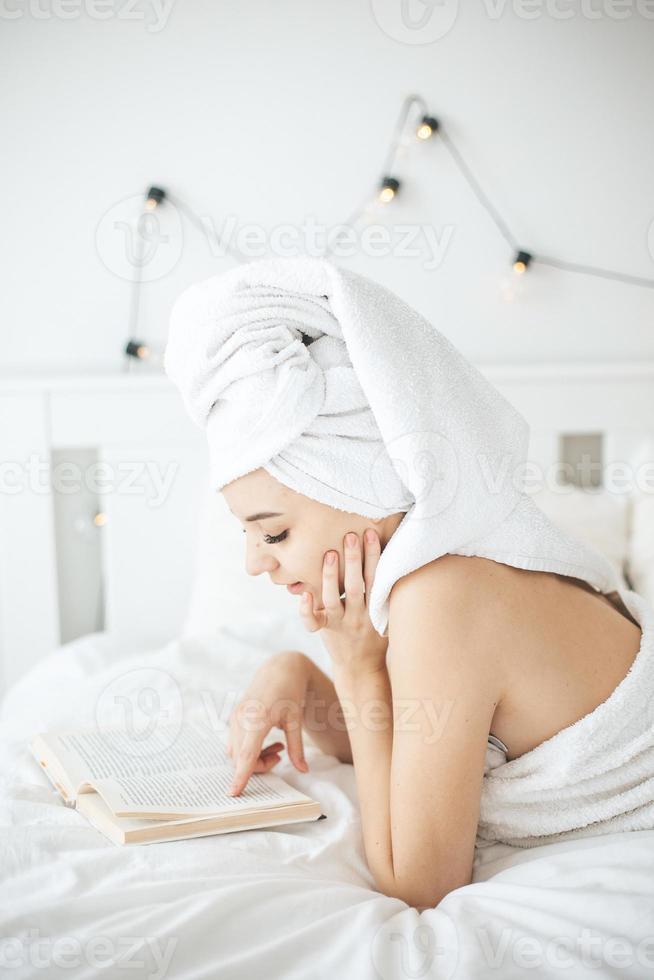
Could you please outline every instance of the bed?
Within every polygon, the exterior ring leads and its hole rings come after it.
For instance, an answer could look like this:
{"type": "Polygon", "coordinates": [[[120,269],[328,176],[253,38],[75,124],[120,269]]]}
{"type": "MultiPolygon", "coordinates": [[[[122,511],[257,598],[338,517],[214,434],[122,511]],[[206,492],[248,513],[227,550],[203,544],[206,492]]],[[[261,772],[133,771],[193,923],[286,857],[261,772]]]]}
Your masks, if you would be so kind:
{"type": "MultiPolygon", "coordinates": [[[[28,753],[27,740],[37,731],[105,724],[115,703],[146,688],[171,715],[209,717],[220,726],[256,668],[273,650],[301,647],[329,673],[329,663],[317,636],[305,635],[295,613],[295,598],[235,572],[242,547],[239,527],[228,521],[219,499],[197,491],[203,453],[181,420],[171,425],[175,410],[162,378],[136,379],[85,386],[74,381],[32,382],[0,392],[0,398],[38,402],[34,420],[42,419],[44,453],[92,451],[102,459],[132,459],[147,445],[149,458],[185,460],[184,476],[155,515],[147,515],[145,501],[117,493],[102,502],[110,534],[103,538],[99,562],[88,544],[86,580],[97,570],[103,590],[99,628],[81,631],[79,625],[98,604],[94,590],[83,592],[89,608],[80,610],[71,599],[71,569],[60,554],[29,594],[6,572],[24,519],[29,540],[28,501],[3,512],[5,574],[0,579],[3,658],[10,667],[0,717],[0,794],[3,890],[0,962],[15,977],[135,976],[187,978],[302,977],[404,978],[539,977],[646,977],[654,971],[654,831],[610,834],[522,850],[499,844],[477,850],[472,883],[449,893],[437,907],[420,912],[377,892],[365,861],[353,769],[305,741],[309,773],[299,773],[284,754],[275,772],[322,803],[328,818],[315,823],[125,848],[111,844],[61,801],[28,753]],[[148,634],[141,623],[163,605],[165,622],[148,634]],[[171,553],[166,563],[154,546],[164,533],[171,553]],[[65,638],[77,612],[79,636],[65,638]],[[135,595],[134,582],[148,577],[149,587],[135,595]],[[46,624],[29,619],[44,610],[46,624]]],[[[618,460],[645,474],[654,432],[654,365],[493,368],[486,372],[531,421],[533,458],[544,468],[559,460],[572,464],[584,452],[603,464],[618,460]]],[[[654,495],[643,480],[628,493],[610,492],[604,480],[585,490],[571,482],[565,494],[543,487],[536,498],[554,519],[597,546],[615,563],[625,583],[652,601],[654,495]]],[[[57,540],[56,507],[34,513],[46,549],[57,540]]]]}

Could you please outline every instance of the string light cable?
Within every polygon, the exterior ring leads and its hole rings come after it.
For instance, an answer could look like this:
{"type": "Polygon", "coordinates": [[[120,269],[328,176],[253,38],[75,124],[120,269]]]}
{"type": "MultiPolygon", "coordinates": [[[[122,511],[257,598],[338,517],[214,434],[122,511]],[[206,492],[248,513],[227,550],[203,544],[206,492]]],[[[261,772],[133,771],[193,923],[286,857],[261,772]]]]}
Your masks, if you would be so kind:
{"type": "MultiPolygon", "coordinates": [[[[325,257],[334,250],[345,228],[354,228],[362,219],[368,220],[379,207],[390,205],[402,191],[401,159],[411,146],[439,137],[477,200],[489,216],[512,253],[512,267],[515,275],[523,275],[534,263],[573,273],[603,278],[639,287],[654,288],[654,279],[629,274],[614,270],[560,260],[553,257],[535,253],[521,245],[511,231],[508,224],[490,200],[441,121],[430,112],[424,99],[414,93],[405,97],[397,117],[383,164],[381,175],[373,192],[368,192],[342,225],[339,232],[325,248],[325,257]]],[[[141,284],[141,261],[143,246],[143,236],[136,234],[138,253],[132,285],[129,325],[129,339],[124,350],[128,362],[134,358],[151,361],[155,355],[145,342],[137,340],[141,284]]],[[[145,196],[144,213],[151,212],[169,201],[205,236],[208,231],[205,221],[183,199],[158,186],[151,186],[145,196]]],[[[245,262],[245,256],[213,231],[221,248],[237,263],[245,262]]]]}

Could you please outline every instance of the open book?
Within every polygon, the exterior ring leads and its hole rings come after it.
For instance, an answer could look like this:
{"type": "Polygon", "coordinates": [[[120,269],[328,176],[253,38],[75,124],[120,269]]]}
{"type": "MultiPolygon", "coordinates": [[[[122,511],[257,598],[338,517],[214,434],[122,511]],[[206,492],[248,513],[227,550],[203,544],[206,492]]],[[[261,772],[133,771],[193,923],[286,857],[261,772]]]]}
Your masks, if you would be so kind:
{"type": "Polygon", "coordinates": [[[30,741],[30,750],[68,806],[74,807],[108,838],[118,844],[166,841],[321,819],[321,805],[273,773],[253,774],[239,796],[228,796],[235,766],[225,750],[226,744],[222,736],[203,722],[198,721],[180,726],[158,725],[155,731],[141,735],[118,729],[102,729],[61,733],[40,733],[30,741]]]}

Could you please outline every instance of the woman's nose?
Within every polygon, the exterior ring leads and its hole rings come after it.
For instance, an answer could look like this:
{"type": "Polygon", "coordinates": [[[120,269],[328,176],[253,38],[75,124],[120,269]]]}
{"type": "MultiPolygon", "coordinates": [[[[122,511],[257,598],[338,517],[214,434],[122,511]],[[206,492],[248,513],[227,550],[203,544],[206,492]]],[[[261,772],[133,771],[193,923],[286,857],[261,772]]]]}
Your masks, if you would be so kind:
{"type": "Polygon", "coordinates": [[[270,572],[278,567],[278,563],[272,555],[266,553],[266,551],[258,545],[247,546],[246,553],[246,572],[250,575],[258,575],[264,572],[270,572]]]}

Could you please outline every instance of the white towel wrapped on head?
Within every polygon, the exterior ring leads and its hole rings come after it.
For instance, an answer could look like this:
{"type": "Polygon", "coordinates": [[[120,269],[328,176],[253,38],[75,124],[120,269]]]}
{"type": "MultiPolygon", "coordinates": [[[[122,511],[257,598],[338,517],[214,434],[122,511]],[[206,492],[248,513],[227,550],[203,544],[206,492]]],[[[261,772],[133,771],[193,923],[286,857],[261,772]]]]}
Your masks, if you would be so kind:
{"type": "Polygon", "coordinates": [[[523,492],[521,480],[530,432],[525,419],[433,325],[392,292],[367,278],[320,258],[259,259],[189,287],[174,305],[164,369],[179,388],[190,416],[207,431],[212,486],[217,490],[260,466],[289,488],[328,505],[371,518],[407,513],[381,555],[369,602],[370,620],[381,635],[387,633],[389,592],[399,578],[448,552],[467,554],[476,541],[518,557],[520,567],[546,569],[586,578],[604,592],[617,585],[610,564],[596,553],[560,533],[523,492]]]}

